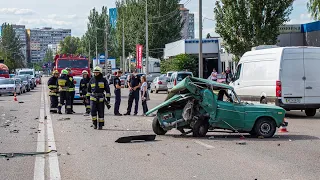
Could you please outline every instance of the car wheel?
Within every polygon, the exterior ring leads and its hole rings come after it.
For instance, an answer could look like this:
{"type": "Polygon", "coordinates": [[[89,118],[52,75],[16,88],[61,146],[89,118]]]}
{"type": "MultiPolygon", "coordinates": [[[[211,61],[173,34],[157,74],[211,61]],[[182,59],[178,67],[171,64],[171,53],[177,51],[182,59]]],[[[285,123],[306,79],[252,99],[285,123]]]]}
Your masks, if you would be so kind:
{"type": "Polygon", "coordinates": [[[209,123],[207,119],[199,118],[194,125],[193,130],[193,137],[205,137],[208,131],[209,127],[209,123]]]}
{"type": "Polygon", "coordinates": [[[155,134],[160,135],[165,135],[167,131],[165,130],[161,127],[157,117],[156,116],[153,120],[152,124],[152,128],[155,134]]]}
{"type": "Polygon", "coordinates": [[[153,93],[152,87],[150,90],[150,93],[153,93]]]}
{"type": "Polygon", "coordinates": [[[263,97],[260,101],[260,104],[267,104],[267,99],[263,97]]]}
{"type": "Polygon", "coordinates": [[[257,136],[263,136],[265,138],[269,138],[273,136],[275,134],[276,130],[276,123],[272,119],[265,117],[261,117],[263,118],[258,119],[255,124],[254,127],[254,132],[255,132],[257,136]]]}
{"type": "Polygon", "coordinates": [[[312,117],[315,116],[316,112],[316,109],[307,109],[306,108],[305,113],[308,117],[312,117]]]}
{"type": "Polygon", "coordinates": [[[160,91],[156,90],[155,92],[158,93],[160,91]]]}

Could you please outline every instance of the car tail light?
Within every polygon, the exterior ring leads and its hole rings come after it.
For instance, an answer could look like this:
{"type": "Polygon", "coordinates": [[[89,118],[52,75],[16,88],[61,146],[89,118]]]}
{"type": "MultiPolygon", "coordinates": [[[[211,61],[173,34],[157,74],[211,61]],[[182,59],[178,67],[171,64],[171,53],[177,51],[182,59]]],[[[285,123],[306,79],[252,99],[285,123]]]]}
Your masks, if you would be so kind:
{"type": "Polygon", "coordinates": [[[281,85],[281,81],[276,81],[276,97],[281,97],[281,93],[282,89],[281,85]]]}
{"type": "Polygon", "coordinates": [[[177,83],[176,78],[174,81],[174,85],[178,84],[177,83]]]}
{"type": "Polygon", "coordinates": [[[162,82],[160,81],[158,81],[158,84],[162,84],[162,82]]]}

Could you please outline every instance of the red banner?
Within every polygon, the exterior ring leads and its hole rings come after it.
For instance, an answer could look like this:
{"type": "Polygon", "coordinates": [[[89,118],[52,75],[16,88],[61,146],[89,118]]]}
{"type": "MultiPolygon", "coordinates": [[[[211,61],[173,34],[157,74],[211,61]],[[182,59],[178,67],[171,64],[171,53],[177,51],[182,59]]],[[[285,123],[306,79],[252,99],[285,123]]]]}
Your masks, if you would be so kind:
{"type": "Polygon", "coordinates": [[[141,69],[142,67],[142,56],[143,46],[139,44],[137,44],[136,47],[136,64],[137,62],[136,67],[137,69],[141,69]]]}

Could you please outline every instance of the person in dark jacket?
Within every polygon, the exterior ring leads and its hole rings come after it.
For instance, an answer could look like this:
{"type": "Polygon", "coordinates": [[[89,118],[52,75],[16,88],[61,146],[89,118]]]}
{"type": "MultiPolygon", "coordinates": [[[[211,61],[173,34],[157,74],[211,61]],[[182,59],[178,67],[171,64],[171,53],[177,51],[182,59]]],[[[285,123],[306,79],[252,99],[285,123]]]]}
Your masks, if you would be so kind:
{"type": "Polygon", "coordinates": [[[59,92],[58,81],[59,73],[56,69],[54,72],[53,70],[53,75],[48,81],[48,87],[50,91],[49,93],[51,105],[50,103],[50,112],[53,113],[57,113],[58,109],[57,110],[59,101],[58,96],[59,98],[59,92]]]}
{"type": "Polygon", "coordinates": [[[134,100],[135,102],[134,115],[137,115],[138,111],[140,93],[141,81],[140,77],[137,75],[137,71],[135,70],[132,75],[129,82],[128,81],[129,92],[129,96],[127,112],[123,115],[130,115],[133,103],[134,100]]]}
{"type": "Polygon", "coordinates": [[[107,80],[103,77],[102,73],[102,69],[98,66],[96,67],[95,67],[93,71],[94,75],[89,82],[88,87],[88,92],[90,95],[90,99],[91,113],[94,129],[97,129],[97,125],[99,130],[101,130],[104,125],[104,116],[105,96],[106,98],[106,104],[109,105],[110,103],[110,99],[111,97],[109,84],[107,80]],[[106,92],[106,95],[104,95],[104,92],[106,92]],[[97,117],[97,113],[98,115],[98,120],[97,117]]]}
{"type": "Polygon", "coordinates": [[[64,69],[63,71],[62,69],[61,75],[58,79],[59,90],[60,94],[60,101],[58,105],[58,113],[61,114],[62,114],[61,110],[63,105],[65,105],[65,109],[67,114],[72,114],[71,107],[71,102],[69,96],[70,98],[69,89],[70,83],[71,83],[68,76],[68,71],[64,69]]]}
{"type": "Polygon", "coordinates": [[[70,68],[65,69],[68,71],[68,77],[71,83],[70,82],[69,89],[69,97],[67,98],[70,98],[71,106],[71,112],[74,113],[75,113],[73,109],[74,100],[75,92],[75,86],[73,77],[72,72],[70,68]]]}
{"type": "Polygon", "coordinates": [[[122,74],[122,71],[119,70],[117,73],[117,75],[114,79],[114,82],[113,82],[115,90],[114,91],[115,95],[115,99],[114,114],[116,116],[121,116],[123,115],[119,113],[120,104],[121,102],[121,82],[120,78],[122,74]]]}
{"type": "Polygon", "coordinates": [[[82,73],[83,77],[80,82],[80,86],[79,91],[80,91],[80,95],[83,99],[84,105],[86,109],[86,111],[85,115],[89,115],[91,110],[90,104],[89,100],[90,102],[90,94],[87,93],[88,86],[90,79],[88,75],[88,72],[86,70],[82,71],[82,73]]]}

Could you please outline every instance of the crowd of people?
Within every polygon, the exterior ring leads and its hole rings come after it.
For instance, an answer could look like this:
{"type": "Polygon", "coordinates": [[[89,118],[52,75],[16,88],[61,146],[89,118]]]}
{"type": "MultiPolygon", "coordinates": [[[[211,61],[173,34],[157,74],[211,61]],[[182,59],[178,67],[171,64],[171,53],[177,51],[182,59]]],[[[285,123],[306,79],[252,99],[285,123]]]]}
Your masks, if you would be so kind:
{"type": "MultiPolygon", "coordinates": [[[[88,116],[91,114],[92,121],[94,129],[98,129],[101,130],[104,125],[104,117],[105,105],[109,110],[110,106],[110,100],[111,96],[109,83],[103,76],[101,68],[97,66],[93,70],[94,77],[90,78],[88,72],[84,70],[82,73],[82,78],[80,82],[79,92],[84,101],[85,111],[84,115],[88,116]]],[[[52,77],[48,81],[49,94],[51,103],[50,106],[50,112],[55,113],[62,114],[62,107],[65,106],[65,114],[71,114],[75,113],[73,110],[73,104],[75,92],[75,84],[70,67],[66,69],[62,70],[60,75],[58,71],[54,71],[52,77]]],[[[134,115],[138,115],[139,99],[141,98],[143,110],[143,116],[146,116],[146,112],[148,111],[147,101],[149,100],[149,96],[147,88],[147,81],[145,76],[138,76],[136,71],[134,71],[128,83],[129,91],[128,107],[126,113],[123,115],[130,115],[133,103],[135,103],[134,111],[134,115]]],[[[114,116],[123,116],[119,111],[121,101],[121,90],[122,88],[120,78],[123,72],[119,70],[116,77],[113,82],[114,86],[115,101],[114,108],[114,116]]]]}

